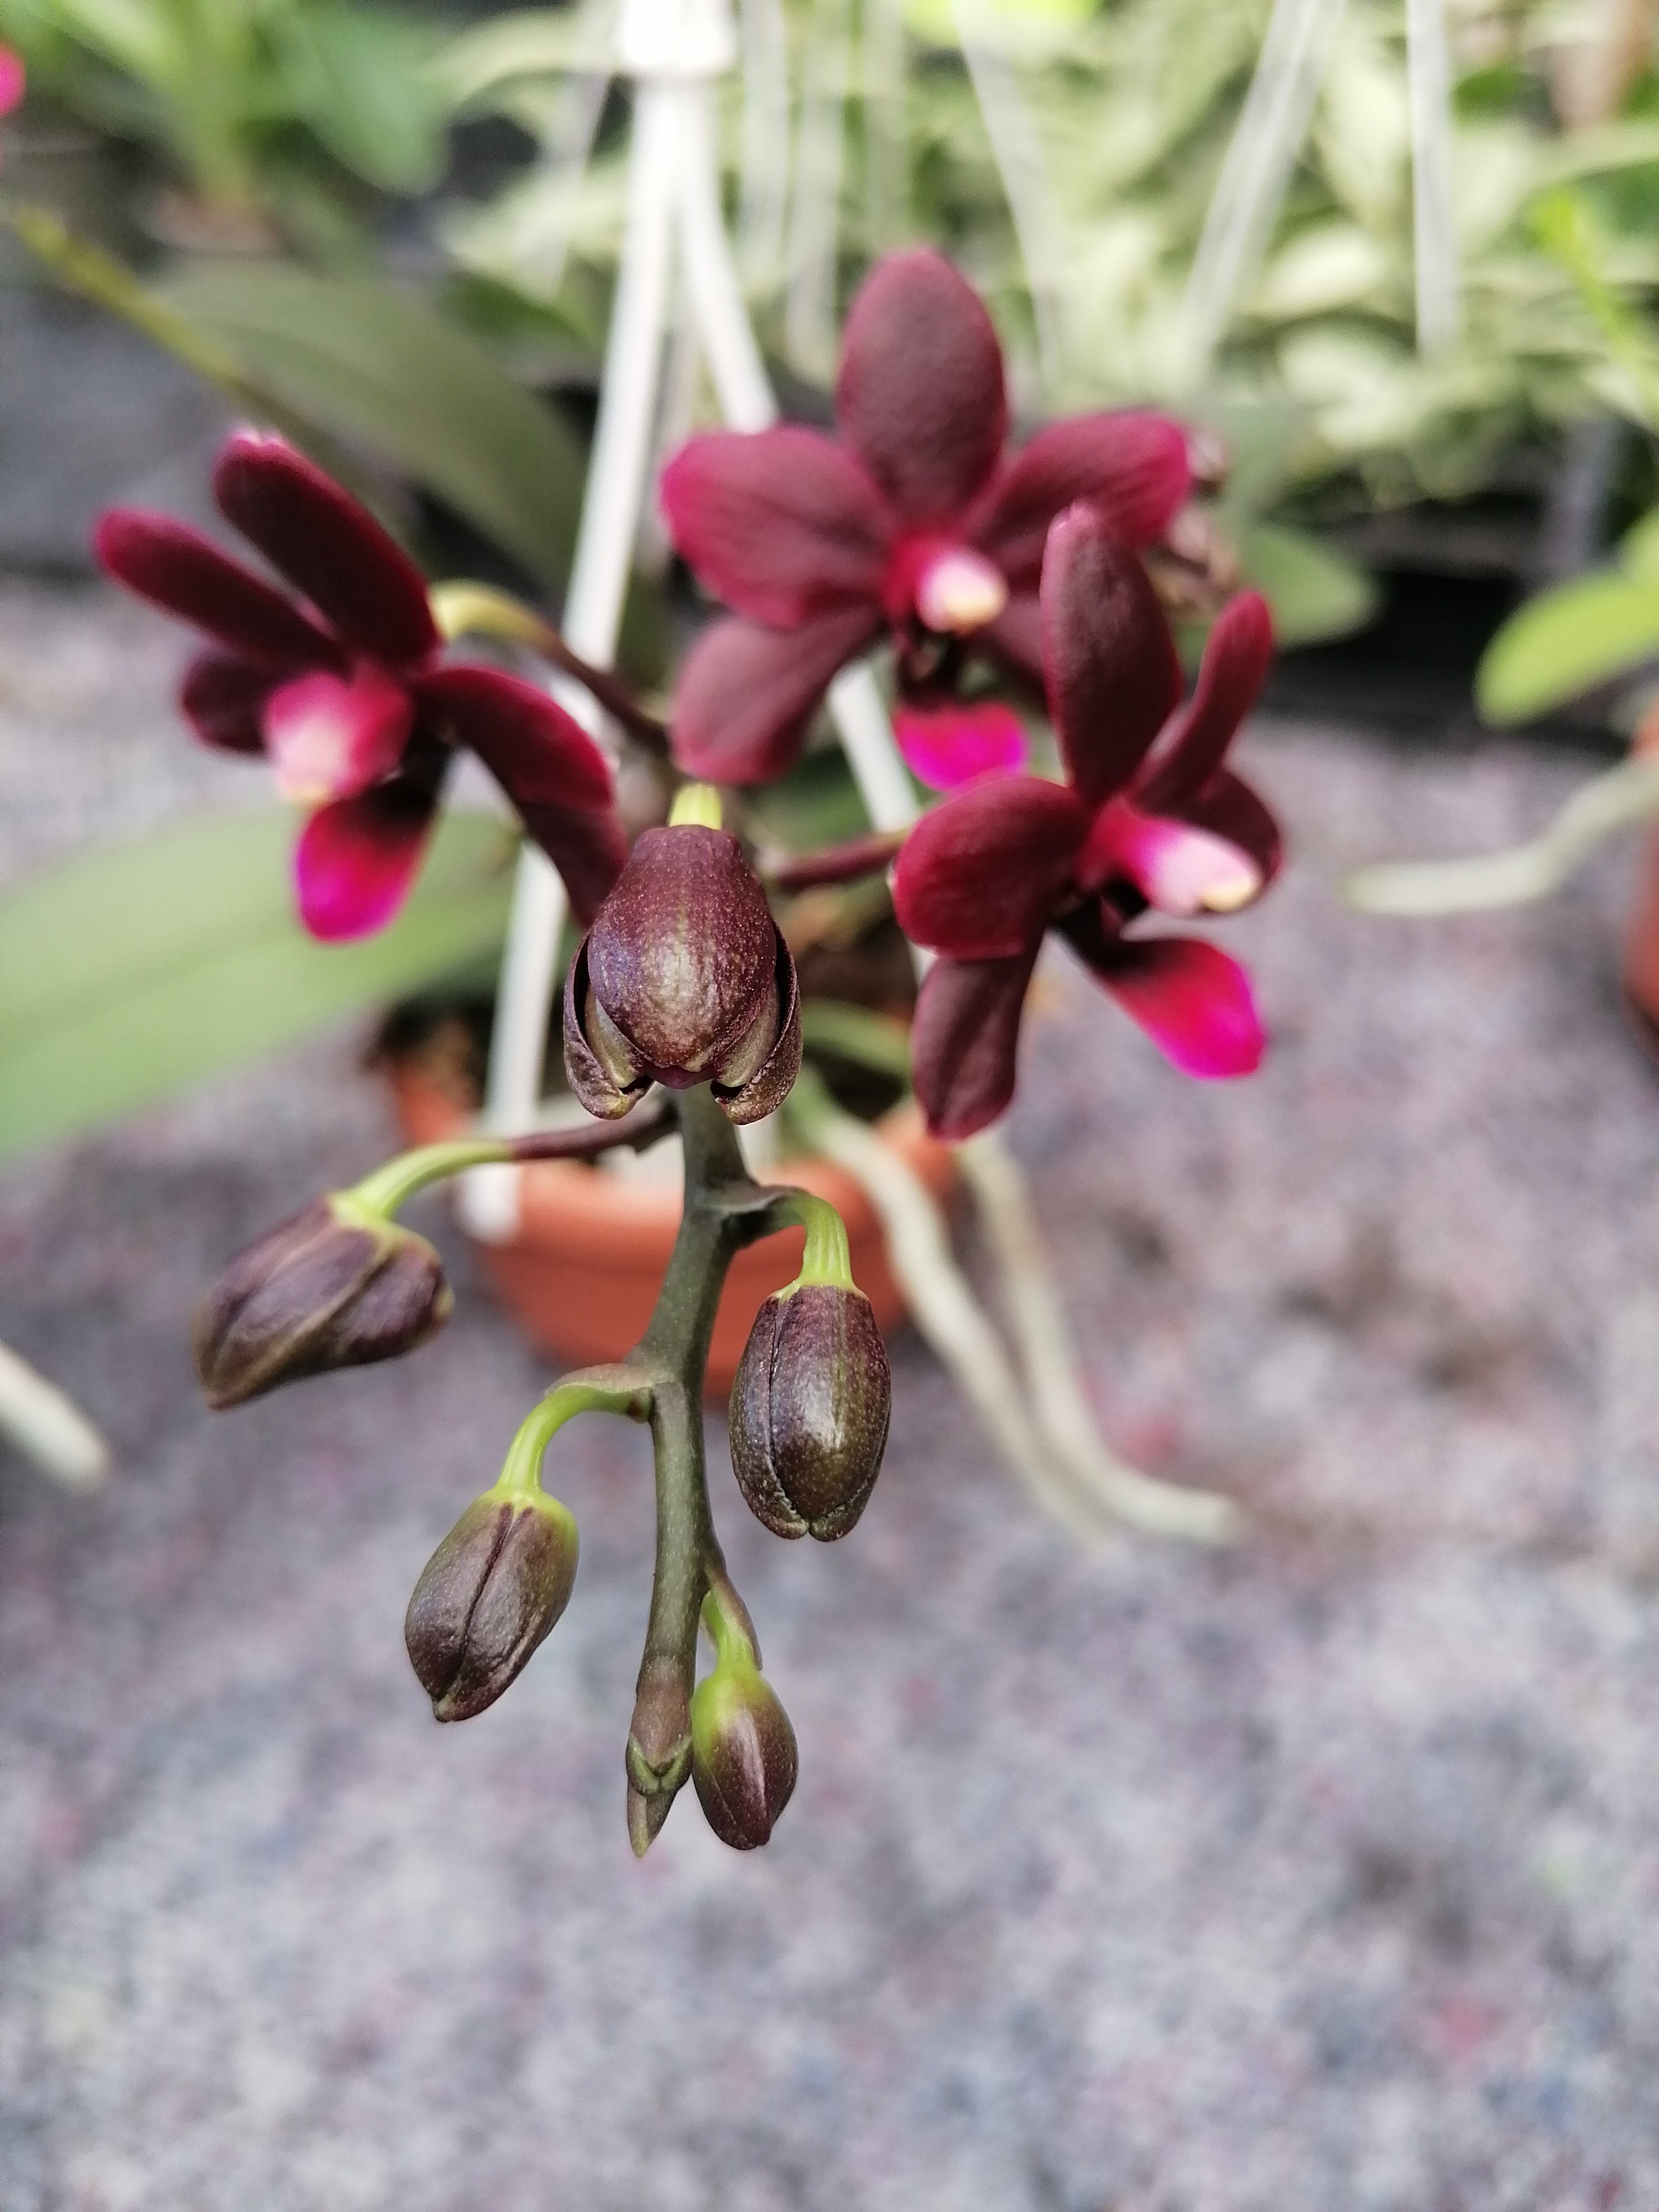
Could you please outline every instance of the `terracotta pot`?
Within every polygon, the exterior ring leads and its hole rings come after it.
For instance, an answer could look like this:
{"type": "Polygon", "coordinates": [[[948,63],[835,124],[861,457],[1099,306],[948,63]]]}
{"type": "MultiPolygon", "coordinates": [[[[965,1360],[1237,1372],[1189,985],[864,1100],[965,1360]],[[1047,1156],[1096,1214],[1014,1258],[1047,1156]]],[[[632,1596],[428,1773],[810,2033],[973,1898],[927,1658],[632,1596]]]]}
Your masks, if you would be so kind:
{"type": "MultiPolygon", "coordinates": [[[[495,1287],[532,1341],[562,1361],[583,1365],[621,1358],[639,1341],[653,1308],[679,1221],[678,1188],[626,1181],[581,1163],[540,1162],[522,1170],[520,1233],[508,1243],[474,1245],[495,1287]]],[[[804,1232],[792,1229],[738,1253],[730,1269],[715,1322],[707,1375],[710,1396],[728,1393],[758,1306],[799,1273],[804,1232]]],[[[764,1179],[803,1188],[834,1203],[847,1225],[854,1279],[870,1298],[884,1333],[904,1318],[904,1302],[892,1278],[878,1222],[862,1187],[831,1162],[808,1158],[779,1163],[764,1179]]],[[[465,1120],[462,1109],[410,1061],[387,1069],[399,1126],[411,1144],[434,1142],[458,1133],[465,1120]]],[[[948,1194],[955,1173],[949,1148],[927,1137],[915,1104],[906,1104],[878,1124],[881,1135],[903,1156],[938,1200],[948,1194]]]]}
{"type": "Polygon", "coordinates": [[[1624,942],[1623,981],[1628,1004],[1640,1033],[1650,1048],[1659,1054],[1659,828],[1644,831],[1640,848],[1638,882],[1624,942]]]}

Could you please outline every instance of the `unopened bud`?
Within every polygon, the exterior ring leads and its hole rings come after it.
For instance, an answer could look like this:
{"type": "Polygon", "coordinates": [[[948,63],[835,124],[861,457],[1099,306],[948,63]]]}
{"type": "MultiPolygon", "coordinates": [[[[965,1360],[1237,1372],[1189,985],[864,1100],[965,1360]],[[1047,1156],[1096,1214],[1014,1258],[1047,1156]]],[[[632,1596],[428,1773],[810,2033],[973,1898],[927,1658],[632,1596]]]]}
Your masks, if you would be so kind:
{"type": "Polygon", "coordinates": [[[565,1610],[577,1570],[578,1539],[574,1518],[559,1501],[537,1490],[507,1495],[497,1489],[474,1500],[435,1551],[416,1583],[405,1619],[405,1642],[412,1664],[440,1721],[465,1720],[485,1709],[509,1686],[565,1610]]]}
{"type": "Polygon", "coordinates": [[[342,1192],[318,1199],[246,1249],[233,1261],[198,1310],[193,1335],[198,1370],[210,1406],[217,1409],[240,1403],[281,1384],[339,1368],[368,1364],[397,1356],[418,1346],[446,1322],[454,1303],[437,1253],[426,1240],[342,1192]]]}
{"type": "Polygon", "coordinates": [[[766,1844],[795,1786],[799,1763],[795,1735],[782,1705],[750,1657],[724,1652],[712,1672],[697,1686],[690,1704],[694,1784],[708,1824],[719,1838],[734,1849],[750,1850],[766,1844]]]}
{"type": "Polygon", "coordinates": [[[853,1286],[808,1282],[769,1297],[757,1313],[734,1383],[730,1407],[731,1451],[736,1479],[750,1507],[763,1523],[779,1535],[832,1540],[849,1532],[864,1509],[879,1472],[890,1415],[890,1370],[869,1299],[853,1286]]]}
{"type": "Polygon", "coordinates": [[[708,1082],[727,1117],[738,1124],[761,1119],[782,1102],[799,1072],[801,1053],[799,994],[793,960],[774,921],[763,889],[731,834],[693,821],[643,832],[617,884],[604,902],[567,977],[564,1006],[564,1060],[572,1088],[589,1113],[617,1117],[654,1081],[678,1089],[708,1082]]]}

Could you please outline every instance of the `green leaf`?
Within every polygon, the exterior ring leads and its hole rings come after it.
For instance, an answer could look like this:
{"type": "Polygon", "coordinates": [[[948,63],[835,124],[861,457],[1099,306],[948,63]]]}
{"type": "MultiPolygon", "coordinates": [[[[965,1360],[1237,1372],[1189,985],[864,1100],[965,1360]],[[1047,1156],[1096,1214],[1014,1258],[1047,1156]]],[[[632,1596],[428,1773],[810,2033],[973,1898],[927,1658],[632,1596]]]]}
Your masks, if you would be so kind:
{"type": "Polygon", "coordinates": [[[295,818],[283,809],[243,814],[189,819],[133,845],[81,855],[0,900],[0,1157],[70,1135],[173,1095],[215,1072],[260,1057],[359,1010],[422,988],[497,947],[504,933],[511,887],[512,833],[492,817],[453,812],[441,822],[416,889],[398,921],[377,936],[350,945],[317,945],[294,917],[290,878],[295,818]]]}
{"type": "Polygon", "coordinates": [[[378,279],[325,276],[281,261],[196,263],[155,286],[150,297],[237,358],[251,379],[300,416],[377,451],[404,475],[428,488],[522,563],[552,592],[562,589],[574,541],[586,465],[579,442],[555,415],[513,381],[488,353],[417,296],[378,279]]]}
{"type": "Polygon", "coordinates": [[[1633,525],[1620,541],[1618,554],[1620,567],[1627,575],[1659,584],[1659,507],[1656,507],[1633,525]]]}
{"type": "Polygon", "coordinates": [[[424,191],[436,183],[445,164],[447,102],[428,66],[432,42],[413,24],[360,9],[315,8],[272,10],[270,21],[286,87],[297,111],[333,155],[355,173],[390,192],[424,191]]]}
{"type": "Polygon", "coordinates": [[[1276,643],[1282,648],[1309,645],[1346,635],[1369,623],[1377,606],[1377,588],[1368,572],[1312,535],[1282,526],[1261,524],[1247,530],[1239,548],[1243,577],[1267,596],[1273,615],[1276,643]]]}
{"type": "Polygon", "coordinates": [[[1631,669],[1659,652],[1659,582],[1618,573],[1580,578],[1547,590],[1524,605],[1500,629],[1484,653],[1476,674],[1476,700],[1483,717],[1494,723],[1515,723],[1528,720],[1631,669]]]}

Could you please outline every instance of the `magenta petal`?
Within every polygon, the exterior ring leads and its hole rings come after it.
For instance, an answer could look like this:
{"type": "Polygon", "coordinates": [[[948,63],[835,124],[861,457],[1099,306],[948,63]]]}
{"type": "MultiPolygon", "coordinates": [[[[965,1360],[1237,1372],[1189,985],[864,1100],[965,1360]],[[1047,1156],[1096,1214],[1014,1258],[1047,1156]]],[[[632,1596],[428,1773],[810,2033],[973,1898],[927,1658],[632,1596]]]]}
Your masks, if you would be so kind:
{"type": "Polygon", "coordinates": [[[1178,1069],[1197,1079],[1242,1077],[1256,1070],[1267,1042],[1247,974],[1242,966],[1205,940],[1184,937],[1114,941],[1107,955],[1094,963],[1098,980],[1178,1069]]]}
{"type": "Polygon", "coordinates": [[[911,1034],[915,1088],[933,1134],[951,1140],[964,1139],[997,1118],[1010,1103],[1016,1085],[1018,1041],[1024,998],[1039,947],[1036,944],[1012,958],[987,961],[938,960],[921,984],[911,1034]]]}
{"type": "Polygon", "coordinates": [[[1018,770],[1025,767],[1028,750],[1025,731],[1018,716],[1004,704],[990,703],[954,705],[939,709],[902,707],[894,714],[893,726],[901,755],[919,779],[934,791],[951,791],[987,773],[1018,770]]]}
{"type": "Polygon", "coordinates": [[[360,663],[349,679],[326,672],[313,672],[290,680],[270,694],[262,719],[266,750],[276,769],[282,796],[298,804],[317,805],[366,791],[391,774],[400,762],[411,731],[414,708],[408,692],[371,663],[360,663]]]}
{"type": "Polygon", "coordinates": [[[441,726],[450,740],[475,752],[520,810],[532,805],[602,810],[612,801],[612,778],[604,755],[574,719],[535,684],[481,665],[447,667],[417,679],[414,693],[426,715],[441,726]]]}
{"type": "Polygon", "coordinates": [[[161,514],[117,508],[105,511],[95,526],[93,542],[96,556],[106,573],[149,603],[192,625],[231,653],[272,669],[340,665],[338,647],[283,594],[231,558],[194,527],[161,514]]]}
{"type": "Polygon", "coordinates": [[[845,328],[835,404],[840,432],[907,525],[949,522],[969,507],[998,463],[1008,431],[1001,349],[989,316],[975,292],[948,261],[932,249],[921,248],[883,258],[866,278],[850,307],[845,328]]]}
{"type": "Polygon", "coordinates": [[[676,690],[672,742],[675,760],[686,773],[718,783],[741,785],[770,781],[791,767],[803,749],[812,719],[834,675],[875,641],[881,626],[872,610],[855,607],[821,616],[793,630],[771,629],[735,617],[714,623],[699,637],[683,666],[676,690]]]}
{"type": "Polygon", "coordinates": [[[327,475],[276,434],[245,429],[233,433],[222,447],[213,474],[213,494],[221,512],[296,586],[351,646],[394,667],[423,661],[440,644],[422,574],[379,523],[327,475]]]}
{"type": "Polygon", "coordinates": [[[10,48],[0,46],[0,115],[9,112],[22,100],[26,90],[26,76],[25,66],[20,56],[10,48]]]}
{"type": "Polygon", "coordinates": [[[215,749],[244,755],[262,756],[264,745],[261,718],[264,704],[280,678],[269,671],[236,656],[210,649],[197,655],[189,664],[180,686],[179,706],[201,742],[215,749]]]}
{"type": "Polygon", "coordinates": [[[1249,855],[1259,872],[1263,890],[1277,873],[1283,859],[1282,836],[1278,822],[1255,791],[1242,779],[1225,769],[1218,772],[1201,793],[1180,803],[1174,811],[1182,819],[1224,839],[1249,855]]]}
{"type": "Polygon", "coordinates": [[[1181,672],[1172,636],[1139,558],[1116,540],[1097,510],[1081,501],[1066,510],[1050,531],[1041,585],[1044,670],[1050,714],[1065,761],[1079,794],[1092,807],[1127,782],[1181,696],[1181,672]]]}
{"type": "Polygon", "coordinates": [[[1203,788],[1218,769],[1242,720],[1256,702],[1269,670],[1273,644],[1271,614],[1261,595],[1251,592],[1237,595],[1223,608],[1210,633],[1194,695],[1161,740],[1149,766],[1137,801],[1153,811],[1169,811],[1203,788]]]}
{"type": "Polygon", "coordinates": [[[1022,953],[1038,938],[1068,881],[1074,858],[1089,829],[1089,816],[1068,787],[1030,776],[994,776],[964,787],[921,818],[900,852],[894,878],[895,910],[901,927],[915,943],[967,960],[1000,959],[1022,953]]]}
{"type": "Polygon", "coordinates": [[[758,434],[720,433],[695,438],[679,450],[663,474],[660,496],[675,544],[703,584],[737,612],[759,623],[787,628],[852,601],[875,601],[896,524],[877,489],[851,455],[817,431],[782,425],[758,434]]]}
{"type": "Polygon", "coordinates": [[[1048,528],[1055,516],[1080,497],[1096,505],[1112,535],[1129,547],[1146,547],[1159,538],[1188,494],[1190,477],[1186,432],[1172,419],[1150,412],[1126,411],[1070,417],[1038,432],[1000,474],[981,499],[967,526],[967,534],[996,560],[1014,586],[1036,584],[1048,528]]]}
{"type": "Polygon", "coordinates": [[[310,817],[297,843],[294,867],[301,917],[312,936],[326,942],[349,941],[376,932],[392,921],[412,887],[436,808],[436,797],[428,784],[398,777],[367,793],[326,805],[310,817]]]}

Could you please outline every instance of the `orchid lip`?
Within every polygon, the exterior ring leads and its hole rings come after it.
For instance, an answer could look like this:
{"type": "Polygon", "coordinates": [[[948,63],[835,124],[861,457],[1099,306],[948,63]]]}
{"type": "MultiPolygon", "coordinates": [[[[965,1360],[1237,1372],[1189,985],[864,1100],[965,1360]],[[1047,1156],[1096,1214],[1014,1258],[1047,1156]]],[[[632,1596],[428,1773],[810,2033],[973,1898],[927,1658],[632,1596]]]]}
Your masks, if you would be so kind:
{"type": "Polygon", "coordinates": [[[917,575],[914,597],[917,616],[928,629],[951,635],[968,635],[991,623],[1002,613],[1009,597],[1007,584],[1000,571],[982,555],[965,546],[948,546],[927,560],[917,575]]]}

